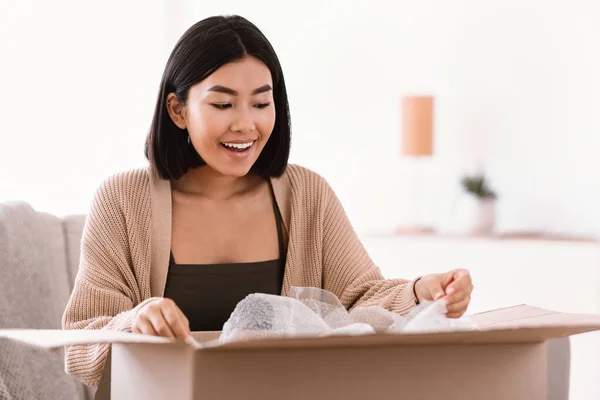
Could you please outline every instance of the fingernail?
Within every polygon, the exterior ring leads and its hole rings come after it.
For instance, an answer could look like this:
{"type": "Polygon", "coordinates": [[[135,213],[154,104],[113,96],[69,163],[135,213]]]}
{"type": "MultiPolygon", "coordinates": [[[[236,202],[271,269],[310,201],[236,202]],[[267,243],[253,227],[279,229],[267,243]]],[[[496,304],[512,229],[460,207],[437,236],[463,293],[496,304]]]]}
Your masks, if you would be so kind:
{"type": "Polygon", "coordinates": [[[447,289],[446,292],[449,295],[455,292],[455,288],[453,287],[451,287],[447,289]]]}
{"type": "Polygon", "coordinates": [[[441,292],[440,292],[435,296],[435,300],[438,300],[444,296],[445,295],[441,292]]]}

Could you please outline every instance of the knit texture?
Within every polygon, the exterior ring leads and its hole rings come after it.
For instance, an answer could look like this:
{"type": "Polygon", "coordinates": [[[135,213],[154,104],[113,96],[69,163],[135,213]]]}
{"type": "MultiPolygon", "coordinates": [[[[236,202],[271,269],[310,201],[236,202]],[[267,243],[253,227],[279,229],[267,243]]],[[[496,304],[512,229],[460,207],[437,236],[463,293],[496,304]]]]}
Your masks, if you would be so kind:
{"type": "MultiPolygon", "coordinates": [[[[168,267],[171,238],[171,183],[158,178],[152,169],[148,168],[121,173],[106,180],[97,190],[85,223],[81,246],[81,258],[73,292],[63,316],[63,329],[108,329],[130,331],[138,310],[151,300],[163,296],[168,267]]],[[[340,202],[329,184],[319,174],[290,163],[282,177],[271,180],[288,238],[287,259],[282,294],[286,296],[292,286],[318,287],[333,292],[347,308],[376,305],[401,314],[407,314],[416,304],[413,289],[414,281],[399,279],[386,280],[370,258],[353,229],[340,202]]],[[[67,346],[65,356],[65,372],[76,376],[88,385],[95,386],[99,384],[109,348],[108,344],[67,346]]]]}

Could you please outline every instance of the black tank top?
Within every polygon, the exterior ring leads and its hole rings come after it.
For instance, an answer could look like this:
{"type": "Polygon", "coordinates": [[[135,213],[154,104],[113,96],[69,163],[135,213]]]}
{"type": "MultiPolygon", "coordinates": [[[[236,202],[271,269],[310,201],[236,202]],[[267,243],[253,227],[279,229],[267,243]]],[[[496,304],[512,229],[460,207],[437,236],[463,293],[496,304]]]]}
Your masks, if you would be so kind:
{"type": "Polygon", "coordinates": [[[248,295],[254,293],[261,293],[281,295],[286,259],[283,241],[281,215],[276,203],[272,186],[271,192],[277,227],[279,251],[279,259],[259,262],[191,265],[187,264],[177,264],[171,252],[164,297],[172,299],[182,311],[189,321],[191,331],[217,331],[222,330],[224,323],[228,320],[236,305],[248,295]]]}

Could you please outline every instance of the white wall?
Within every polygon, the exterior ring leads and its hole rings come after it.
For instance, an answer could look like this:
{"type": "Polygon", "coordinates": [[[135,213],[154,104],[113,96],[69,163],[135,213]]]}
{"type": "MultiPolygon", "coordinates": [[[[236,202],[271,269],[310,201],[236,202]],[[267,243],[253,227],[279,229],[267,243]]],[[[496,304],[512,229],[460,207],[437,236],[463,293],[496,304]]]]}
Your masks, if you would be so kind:
{"type": "Polygon", "coordinates": [[[143,143],[152,114],[164,62],[164,25],[163,1],[121,1],[25,0],[16,2],[2,2],[0,14],[0,85],[2,92],[0,99],[0,200],[26,200],[40,210],[62,214],[87,211],[94,190],[103,179],[112,173],[144,164],[143,143]]]}
{"type": "Polygon", "coordinates": [[[187,14],[180,24],[182,30],[194,21],[213,14],[238,13],[254,21],[268,35],[281,59],[288,83],[294,129],[292,159],[316,169],[332,181],[358,229],[390,228],[397,222],[391,217],[402,218],[397,206],[402,200],[403,165],[399,160],[399,99],[403,93],[431,93],[437,96],[436,132],[438,183],[431,211],[436,220],[442,222],[452,207],[452,192],[461,167],[482,160],[501,196],[499,229],[540,229],[600,234],[600,188],[600,161],[595,160],[596,149],[600,149],[600,77],[600,46],[596,45],[600,32],[600,8],[595,1],[408,1],[315,1],[287,3],[237,1],[202,3],[189,0],[187,14]]]}
{"type": "Polygon", "coordinates": [[[443,223],[452,210],[459,170],[475,161],[483,162],[501,196],[499,229],[537,229],[600,234],[600,189],[600,162],[594,158],[600,143],[600,77],[600,48],[595,41],[600,35],[600,8],[594,0],[562,1],[522,0],[496,1],[305,1],[299,2],[255,1],[200,2],[189,0],[164,1],[92,2],[27,0],[2,4],[2,29],[11,33],[0,38],[0,85],[5,93],[0,102],[0,200],[23,199],[44,210],[60,213],[85,211],[93,189],[108,173],[144,164],[142,149],[166,55],[182,32],[199,19],[215,14],[238,13],[252,20],[268,35],[281,59],[287,80],[293,121],[292,161],[311,167],[326,176],[337,191],[358,230],[393,227],[404,216],[406,167],[399,159],[399,100],[404,93],[432,93],[437,97],[435,167],[438,179],[429,200],[431,219],[443,223]]]}

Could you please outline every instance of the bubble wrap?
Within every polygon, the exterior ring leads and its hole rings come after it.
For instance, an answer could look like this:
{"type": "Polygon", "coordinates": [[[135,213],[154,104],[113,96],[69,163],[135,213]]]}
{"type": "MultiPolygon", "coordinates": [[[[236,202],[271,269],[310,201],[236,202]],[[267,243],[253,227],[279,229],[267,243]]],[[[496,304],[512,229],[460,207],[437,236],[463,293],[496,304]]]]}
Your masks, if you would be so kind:
{"type": "Polygon", "coordinates": [[[406,317],[393,313],[381,307],[375,306],[355,308],[349,313],[333,293],[318,288],[300,287],[292,287],[287,297],[257,293],[249,295],[239,303],[224,326],[220,339],[221,343],[260,338],[311,337],[338,335],[360,335],[378,333],[389,333],[393,334],[466,330],[479,329],[476,325],[466,317],[455,319],[447,318],[445,306],[441,301],[420,303],[406,317]]]}

